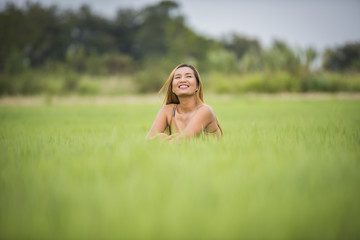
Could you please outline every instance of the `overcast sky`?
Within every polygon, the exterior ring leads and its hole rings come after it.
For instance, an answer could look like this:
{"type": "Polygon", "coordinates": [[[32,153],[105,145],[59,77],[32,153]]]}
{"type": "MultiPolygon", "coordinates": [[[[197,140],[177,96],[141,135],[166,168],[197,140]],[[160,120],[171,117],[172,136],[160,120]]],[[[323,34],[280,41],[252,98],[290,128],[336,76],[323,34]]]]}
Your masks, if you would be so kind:
{"type": "MultiPolygon", "coordinates": [[[[278,39],[283,40],[293,47],[303,47],[312,46],[321,51],[326,47],[334,47],[347,42],[360,41],[360,0],[249,0],[223,0],[219,1],[209,0],[177,0],[180,5],[180,10],[186,17],[187,24],[200,33],[212,37],[217,38],[229,33],[234,32],[258,39],[264,46],[269,46],[273,39],[278,39]]],[[[127,8],[139,9],[145,6],[159,2],[158,0],[36,0],[46,5],[55,4],[64,8],[77,8],[86,2],[96,12],[109,17],[113,17],[119,8],[127,8]]],[[[18,4],[24,4],[27,0],[9,0],[18,4]]],[[[3,8],[5,0],[1,0],[0,4],[3,8]]]]}

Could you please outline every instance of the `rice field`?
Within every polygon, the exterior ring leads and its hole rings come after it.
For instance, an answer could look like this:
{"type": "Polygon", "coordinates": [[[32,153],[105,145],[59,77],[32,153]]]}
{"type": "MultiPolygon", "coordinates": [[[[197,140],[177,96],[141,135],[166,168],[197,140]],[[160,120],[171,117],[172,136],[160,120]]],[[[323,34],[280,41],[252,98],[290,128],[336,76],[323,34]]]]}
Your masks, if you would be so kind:
{"type": "Polygon", "coordinates": [[[213,98],[207,103],[212,106],[224,131],[224,138],[220,141],[199,138],[180,144],[144,139],[161,104],[150,101],[112,104],[74,104],[0,105],[0,239],[360,239],[360,100],[320,99],[264,99],[233,97],[219,101],[213,98]]]}

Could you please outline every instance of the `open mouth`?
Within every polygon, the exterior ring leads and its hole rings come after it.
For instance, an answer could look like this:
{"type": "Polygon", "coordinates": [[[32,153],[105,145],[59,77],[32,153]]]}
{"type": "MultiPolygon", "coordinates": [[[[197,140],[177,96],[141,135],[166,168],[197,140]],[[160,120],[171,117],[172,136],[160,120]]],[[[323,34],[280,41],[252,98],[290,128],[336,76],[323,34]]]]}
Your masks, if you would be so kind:
{"type": "Polygon", "coordinates": [[[182,84],[180,85],[179,86],[180,89],[185,89],[189,87],[189,85],[184,84],[182,84]]]}

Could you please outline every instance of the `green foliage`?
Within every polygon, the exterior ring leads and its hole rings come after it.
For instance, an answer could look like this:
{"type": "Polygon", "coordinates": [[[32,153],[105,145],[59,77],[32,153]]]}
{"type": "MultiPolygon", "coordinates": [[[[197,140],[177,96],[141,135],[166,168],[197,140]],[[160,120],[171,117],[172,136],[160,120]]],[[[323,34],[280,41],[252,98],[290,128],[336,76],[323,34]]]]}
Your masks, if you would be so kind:
{"type": "Polygon", "coordinates": [[[75,71],[80,72],[84,72],[86,68],[86,63],[85,65],[86,58],[85,51],[83,46],[79,46],[79,47],[73,50],[69,50],[67,53],[66,60],[67,62],[75,71]]]}
{"type": "Polygon", "coordinates": [[[263,68],[264,63],[263,62],[263,58],[261,52],[256,51],[255,49],[251,48],[244,54],[240,62],[240,66],[239,68],[241,72],[246,73],[254,72],[258,72],[262,71],[264,67],[263,68]]]}
{"type": "Polygon", "coordinates": [[[155,66],[150,68],[150,67],[138,72],[135,76],[134,79],[137,85],[138,91],[141,93],[154,92],[158,92],[164,84],[168,77],[169,73],[154,65],[155,66]]]}
{"type": "Polygon", "coordinates": [[[283,71],[288,71],[293,74],[297,74],[300,68],[301,64],[300,58],[283,42],[279,41],[275,41],[270,49],[265,52],[264,58],[264,62],[266,70],[270,72],[283,71]]]}
{"type": "Polygon", "coordinates": [[[11,56],[13,51],[20,51],[21,56],[28,61],[29,65],[34,66],[42,65],[48,59],[54,58],[62,61],[64,58],[70,37],[69,33],[64,24],[61,24],[61,17],[57,12],[56,6],[44,7],[37,3],[30,3],[28,2],[24,8],[17,8],[14,4],[10,3],[7,4],[3,11],[0,12],[0,34],[1,38],[0,51],[0,72],[4,71],[4,64],[11,56]]]}
{"type": "Polygon", "coordinates": [[[41,94],[54,95],[66,95],[70,94],[91,95],[113,95],[132,94],[139,92],[139,88],[132,75],[101,76],[85,75],[80,75],[73,71],[69,70],[65,70],[61,72],[56,72],[30,71],[28,70],[23,73],[18,75],[10,75],[12,76],[4,75],[0,76],[0,95],[19,95],[23,94],[30,95],[37,95],[41,94]]]}
{"type": "Polygon", "coordinates": [[[88,81],[82,80],[84,81],[80,81],[78,85],[78,93],[81,95],[98,95],[100,91],[99,81],[88,81]]]}
{"type": "Polygon", "coordinates": [[[130,56],[122,54],[117,54],[111,53],[100,55],[94,50],[89,54],[85,54],[85,50],[83,46],[80,46],[77,48],[67,52],[66,62],[70,68],[76,72],[84,74],[84,73],[96,75],[106,75],[124,73],[129,73],[133,72],[134,66],[133,60],[130,56]]]}
{"type": "Polygon", "coordinates": [[[20,95],[22,94],[27,95],[31,95],[36,94],[40,92],[45,89],[44,88],[45,83],[44,79],[38,79],[37,77],[37,73],[33,71],[27,70],[18,75],[4,75],[0,76],[0,93],[3,95],[20,95]]]}
{"type": "Polygon", "coordinates": [[[221,42],[224,47],[234,53],[235,53],[238,59],[242,59],[245,54],[250,51],[256,52],[258,55],[261,51],[261,47],[260,44],[256,39],[252,39],[247,37],[235,34],[233,34],[229,36],[224,38],[221,42]]]}
{"type": "Polygon", "coordinates": [[[21,73],[27,68],[27,62],[25,57],[22,52],[17,49],[13,49],[10,53],[8,57],[5,61],[4,68],[4,74],[11,75],[13,75],[21,73]]]}
{"type": "Polygon", "coordinates": [[[360,79],[358,75],[350,74],[344,75],[344,74],[325,72],[320,72],[306,77],[303,79],[304,85],[304,91],[324,91],[329,92],[350,91],[355,92],[359,90],[360,83],[360,79]]]}
{"type": "Polygon", "coordinates": [[[131,56],[135,59],[139,59],[140,55],[139,49],[136,47],[136,43],[134,41],[137,31],[139,27],[138,20],[138,12],[134,10],[130,9],[119,9],[115,18],[114,21],[111,32],[116,40],[115,44],[118,52],[126,54],[131,56]]]}
{"type": "Polygon", "coordinates": [[[142,57],[146,59],[154,58],[159,58],[165,56],[168,52],[168,48],[166,40],[166,34],[168,26],[172,20],[170,15],[170,11],[178,7],[177,3],[170,1],[163,1],[155,5],[147,7],[141,11],[142,20],[139,29],[135,38],[135,42],[139,43],[139,52],[141,52],[142,57]]]}
{"type": "Polygon", "coordinates": [[[316,50],[314,48],[310,47],[308,47],[307,49],[306,47],[305,54],[306,58],[305,67],[307,72],[310,72],[310,69],[311,65],[316,58],[317,54],[316,50]]]}
{"type": "Polygon", "coordinates": [[[221,48],[219,49],[215,49],[211,51],[208,52],[207,61],[207,66],[209,70],[210,68],[212,72],[216,71],[225,74],[233,73],[237,71],[237,66],[238,64],[237,59],[234,53],[230,51],[221,48]]]}
{"type": "Polygon", "coordinates": [[[207,60],[209,53],[215,48],[217,44],[212,40],[199,35],[184,24],[185,19],[181,16],[178,16],[168,23],[166,30],[166,45],[168,50],[168,54],[167,59],[171,59],[175,63],[172,67],[176,66],[180,62],[184,62],[195,65],[202,69],[206,69],[210,68],[206,60],[207,60]]]}
{"type": "Polygon", "coordinates": [[[57,106],[0,106],[0,213],[0,239],[233,239],[359,239],[360,199],[359,185],[360,181],[359,149],[360,135],[360,105],[358,100],[274,100],[270,101],[232,98],[228,101],[214,99],[208,102],[216,113],[224,131],[224,137],[221,141],[196,139],[180,145],[144,139],[161,104],[118,104],[114,106],[57,106]]]}
{"type": "Polygon", "coordinates": [[[235,74],[223,75],[225,74],[213,73],[204,75],[203,80],[206,89],[217,93],[231,93],[254,92],[265,92],[269,93],[284,92],[344,92],[348,91],[353,92],[359,91],[360,81],[360,74],[348,74],[348,75],[325,72],[314,73],[310,75],[299,76],[295,76],[285,71],[279,71],[271,74],[264,74],[258,72],[240,75],[235,74]]]}
{"type": "Polygon", "coordinates": [[[323,67],[328,70],[335,71],[355,71],[359,72],[360,70],[360,45],[359,41],[354,43],[348,43],[333,50],[331,49],[327,49],[325,53],[323,63],[323,67]]]}
{"type": "Polygon", "coordinates": [[[303,49],[293,49],[284,42],[276,40],[270,48],[263,48],[257,40],[234,33],[226,36],[220,40],[208,38],[199,34],[186,24],[186,19],[179,9],[179,5],[172,1],[161,1],[138,10],[130,9],[119,9],[114,19],[107,19],[94,12],[85,4],[77,10],[63,10],[53,6],[43,6],[38,3],[28,2],[23,8],[9,2],[0,12],[0,95],[33,94],[66,94],[70,93],[89,94],[106,94],[144,92],[157,92],[166,80],[172,69],[181,62],[195,65],[202,75],[209,75],[211,84],[207,87],[215,92],[234,93],[249,91],[256,92],[297,92],[320,91],[334,92],[341,91],[358,91],[360,66],[359,43],[349,43],[327,51],[323,58],[323,69],[333,73],[314,71],[314,63],[318,55],[317,50],[311,47],[303,49]],[[107,90],[110,81],[89,82],[80,80],[90,75],[95,79],[125,77],[129,80],[116,82],[114,91],[107,90]],[[343,72],[342,77],[333,71],[343,72]]]}
{"type": "MultiPolygon", "coordinates": [[[[132,93],[153,93],[158,92],[168,78],[174,64],[169,64],[165,61],[149,63],[135,74],[109,75],[78,74],[77,72],[57,65],[49,65],[49,70],[45,72],[43,71],[27,70],[20,74],[14,75],[4,75],[0,76],[0,95],[16,95],[25,94],[29,95],[40,94],[60,95],[77,93],[83,95],[108,95],[132,93]]],[[[240,75],[236,73],[225,74],[217,71],[201,74],[202,81],[206,92],[225,93],[264,92],[270,93],[283,92],[356,92],[360,91],[360,74],[342,74],[330,72],[317,72],[300,76],[293,75],[285,71],[279,71],[272,73],[268,73],[254,72],[240,75]]]]}
{"type": "Polygon", "coordinates": [[[71,92],[76,91],[77,87],[78,87],[79,77],[76,73],[72,72],[69,71],[64,74],[64,81],[63,90],[66,92],[71,92]]]}

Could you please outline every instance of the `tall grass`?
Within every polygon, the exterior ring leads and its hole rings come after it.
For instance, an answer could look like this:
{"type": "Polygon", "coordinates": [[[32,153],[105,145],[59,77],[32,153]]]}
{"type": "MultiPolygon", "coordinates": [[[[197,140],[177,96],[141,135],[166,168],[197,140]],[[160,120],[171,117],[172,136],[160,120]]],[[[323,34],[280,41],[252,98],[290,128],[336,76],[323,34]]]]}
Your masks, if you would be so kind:
{"type": "Polygon", "coordinates": [[[146,141],[144,137],[151,126],[159,106],[154,104],[121,104],[114,106],[62,106],[0,107],[0,239],[9,239],[221,239],[358,239],[360,235],[359,225],[360,221],[360,145],[360,103],[354,100],[294,101],[277,100],[267,101],[238,98],[225,101],[209,103],[215,111],[224,131],[224,137],[221,141],[197,139],[179,145],[156,141],[146,141]]]}

